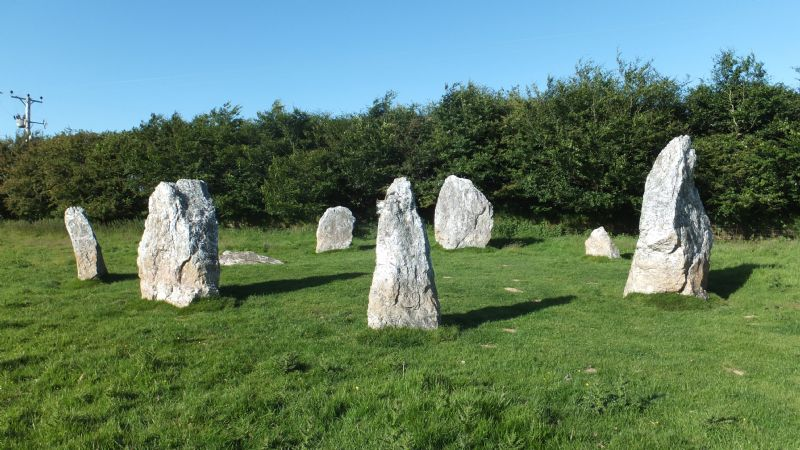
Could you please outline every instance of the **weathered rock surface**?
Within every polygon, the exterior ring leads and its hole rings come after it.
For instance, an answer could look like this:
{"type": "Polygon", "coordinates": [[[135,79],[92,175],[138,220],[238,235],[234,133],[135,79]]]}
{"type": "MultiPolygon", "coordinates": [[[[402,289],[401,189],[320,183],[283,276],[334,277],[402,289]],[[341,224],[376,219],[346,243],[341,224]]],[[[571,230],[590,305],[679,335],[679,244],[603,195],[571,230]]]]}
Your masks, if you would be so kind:
{"type": "Polygon", "coordinates": [[[423,223],[416,210],[415,200],[409,181],[405,178],[396,178],[388,189],[385,200],[378,203],[378,211],[379,217],[376,246],[376,264],[369,296],[368,317],[369,328],[402,327],[430,329],[437,328],[440,316],[439,303],[431,261],[429,244],[423,223]]]}
{"type": "Polygon", "coordinates": [[[435,209],[435,215],[434,224],[436,241],[445,249],[455,249],[469,247],[484,247],[490,242],[493,223],[493,209],[491,204],[486,198],[473,184],[470,180],[450,175],[445,181],[440,191],[435,209]]]}
{"type": "Polygon", "coordinates": [[[71,240],[72,245],[77,265],[78,279],[83,280],[98,279],[107,274],[107,271],[102,254],[101,248],[97,240],[84,209],[81,207],[70,207],[66,209],[64,217],[66,227],[71,240]]]}
{"type": "Polygon", "coordinates": [[[142,298],[165,301],[179,307],[187,306],[196,298],[218,294],[218,288],[220,272],[218,256],[218,225],[212,201],[204,181],[180,179],[175,183],[161,182],[149,198],[149,211],[143,235],[139,244],[137,261],[142,298]]]}
{"type": "Polygon", "coordinates": [[[616,259],[621,257],[619,251],[604,228],[602,226],[592,231],[589,238],[585,242],[585,254],[591,256],[600,256],[607,257],[611,259],[616,259]]]}
{"type": "Polygon", "coordinates": [[[263,264],[278,265],[283,264],[283,262],[277,259],[264,255],[260,255],[250,251],[227,251],[223,251],[219,259],[219,264],[222,266],[245,265],[263,264]]]}
{"type": "Polygon", "coordinates": [[[689,136],[681,136],[672,140],[659,154],[646,181],[639,227],[640,233],[624,293],[677,293],[707,298],[706,288],[708,278],[711,248],[713,239],[709,221],[694,183],[693,174],[696,157],[689,136]]]}
{"type": "Polygon", "coordinates": [[[341,206],[328,208],[320,219],[316,233],[316,253],[349,248],[352,242],[353,228],[355,220],[354,216],[348,208],[341,206]]]}

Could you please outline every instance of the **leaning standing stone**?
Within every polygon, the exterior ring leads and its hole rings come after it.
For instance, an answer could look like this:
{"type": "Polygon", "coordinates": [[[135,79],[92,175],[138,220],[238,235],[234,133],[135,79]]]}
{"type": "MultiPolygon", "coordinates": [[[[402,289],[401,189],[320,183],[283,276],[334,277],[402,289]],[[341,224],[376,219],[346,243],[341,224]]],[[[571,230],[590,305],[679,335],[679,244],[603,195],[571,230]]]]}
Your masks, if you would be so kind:
{"type": "Polygon", "coordinates": [[[77,265],[78,279],[83,280],[98,279],[107,274],[107,270],[105,266],[100,245],[98,243],[90,223],[86,215],[85,210],[81,207],[70,207],[66,209],[64,217],[66,227],[70,237],[77,265]]]}
{"type": "Polygon", "coordinates": [[[589,238],[585,242],[585,253],[589,256],[600,256],[607,257],[611,259],[616,259],[621,257],[619,251],[602,225],[601,227],[593,230],[589,238]]]}
{"type": "Polygon", "coordinates": [[[712,236],[709,220],[705,212],[693,179],[696,156],[689,136],[681,136],[672,140],[659,154],[646,181],[639,227],[640,233],[624,293],[677,293],[707,298],[706,288],[708,277],[712,236]]]}
{"type": "Polygon", "coordinates": [[[355,220],[354,216],[348,208],[341,206],[337,206],[326,210],[319,222],[316,234],[317,243],[316,246],[316,253],[349,248],[352,241],[353,228],[355,220]]]}
{"type": "Polygon", "coordinates": [[[425,228],[416,210],[416,205],[409,181],[405,178],[396,178],[388,189],[385,200],[378,203],[378,212],[379,216],[376,249],[376,264],[369,296],[368,317],[369,328],[400,327],[431,329],[437,328],[440,314],[439,304],[430,255],[430,249],[425,228]]]}
{"type": "Polygon", "coordinates": [[[435,216],[434,223],[436,240],[444,249],[455,249],[469,247],[485,247],[491,238],[491,233],[493,225],[493,209],[491,204],[486,198],[473,184],[470,180],[450,175],[445,181],[440,191],[435,209],[435,216]]]}
{"type": "Polygon", "coordinates": [[[149,211],[142,238],[139,244],[137,260],[142,298],[165,301],[179,307],[187,306],[196,298],[218,294],[218,287],[220,272],[218,257],[218,227],[213,204],[204,181],[180,179],[175,183],[161,182],[149,198],[149,211]]]}

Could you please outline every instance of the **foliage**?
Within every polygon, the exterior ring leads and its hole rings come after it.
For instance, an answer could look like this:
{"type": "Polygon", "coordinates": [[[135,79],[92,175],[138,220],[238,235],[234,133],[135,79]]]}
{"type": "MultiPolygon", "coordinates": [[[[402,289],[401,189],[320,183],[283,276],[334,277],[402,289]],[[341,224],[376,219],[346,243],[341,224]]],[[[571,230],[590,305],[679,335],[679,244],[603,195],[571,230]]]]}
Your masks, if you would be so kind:
{"type": "Polygon", "coordinates": [[[689,120],[692,134],[700,137],[694,141],[700,163],[697,175],[698,181],[713,223],[744,234],[763,234],[773,229],[783,230],[800,214],[800,94],[784,85],[770,83],[763,65],[751,54],[740,58],[731,51],[724,51],[716,59],[710,82],[703,82],[688,95],[686,103],[690,113],[689,120]]]}
{"type": "Polygon", "coordinates": [[[450,174],[468,177],[489,197],[498,213],[561,224],[569,230],[602,224],[612,230],[635,231],[644,183],[656,154],[676,135],[691,134],[698,154],[697,184],[713,224],[731,232],[745,235],[790,232],[800,218],[800,91],[770,81],[764,66],[753,55],[739,56],[728,50],[716,56],[710,78],[691,88],[659,73],[650,62],[619,60],[614,71],[590,62],[580,62],[571,76],[549,79],[546,85],[497,91],[471,83],[449,85],[440,99],[426,106],[397,104],[391,91],[360,113],[335,116],[286,108],[278,101],[252,119],[242,118],[240,107],[227,104],[186,121],[176,113],[169,117],[154,115],[132,130],[110,133],[68,132],[27,142],[0,141],[0,215],[28,219],[59,216],[66,206],[81,204],[99,221],[141,217],[146,211],[148,195],[159,182],[198,177],[208,182],[222,223],[288,225],[316,220],[328,206],[342,205],[351,208],[362,223],[374,220],[375,204],[395,176],[411,178],[422,214],[430,220],[442,181],[450,174]]]}

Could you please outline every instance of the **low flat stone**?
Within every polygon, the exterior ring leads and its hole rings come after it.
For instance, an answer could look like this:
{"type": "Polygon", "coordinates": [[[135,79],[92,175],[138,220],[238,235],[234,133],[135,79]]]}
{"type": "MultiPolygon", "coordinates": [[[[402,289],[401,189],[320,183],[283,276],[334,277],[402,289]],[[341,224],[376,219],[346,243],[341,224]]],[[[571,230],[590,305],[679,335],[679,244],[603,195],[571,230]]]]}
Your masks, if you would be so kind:
{"type": "Polygon", "coordinates": [[[104,261],[101,249],[85,211],[83,207],[71,207],[66,209],[64,217],[66,228],[70,237],[77,265],[78,279],[83,280],[98,279],[108,274],[104,261]]]}
{"type": "Polygon", "coordinates": [[[221,266],[246,265],[264,264],[275,265],[285,264],[282,261],[265,255],[260,255],[251,251],[232,251],[226,250],[220,255],[219,262],[221,266]]]}

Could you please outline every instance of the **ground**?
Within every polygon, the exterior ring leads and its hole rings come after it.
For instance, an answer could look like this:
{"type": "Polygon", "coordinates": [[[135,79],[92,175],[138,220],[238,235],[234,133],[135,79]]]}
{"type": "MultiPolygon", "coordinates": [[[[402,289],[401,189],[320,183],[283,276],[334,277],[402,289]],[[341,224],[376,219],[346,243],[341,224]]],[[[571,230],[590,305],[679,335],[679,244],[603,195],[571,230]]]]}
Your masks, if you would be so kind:
{"type": "Polygon", "coordinates": [[[103,282],[78,282],[69,240],[61,222],[0,222],[0,397],[0,447],[99,447],[520,448],[543,447],[623,448],[797,448],[800,444],[800,244],[792,240],[718,241],[713,249],[709,301],[670,295],[622,297],[635,238],[617,237],[623,260],[583,257],[583,236],[515,236],[493,242],[493,248],[446,251],[434,245],[432,256],[442,308],[442,325],[437,331],[368,330],[366,312],[374,255],[374,237],[356,238],[352,249],[316,255],[313,228],[274,231],[253,229],[221,229],[220,250],[252,250],[286,261],[286,265],[222,267],[221,297],[199,301],[184,310],[139,298],[135,258],[141,223],[123,223],[96,228],[111,276],[103,282]]]}

